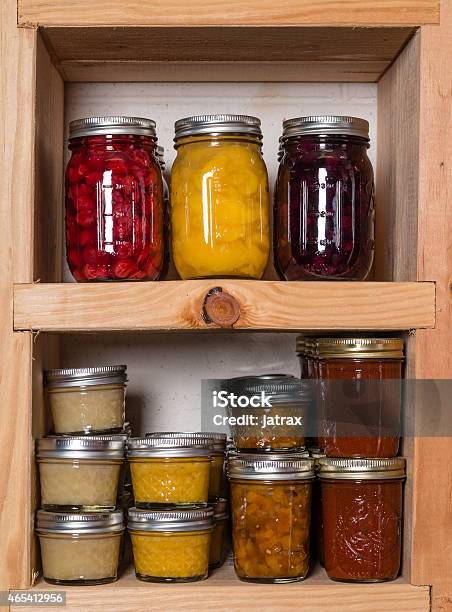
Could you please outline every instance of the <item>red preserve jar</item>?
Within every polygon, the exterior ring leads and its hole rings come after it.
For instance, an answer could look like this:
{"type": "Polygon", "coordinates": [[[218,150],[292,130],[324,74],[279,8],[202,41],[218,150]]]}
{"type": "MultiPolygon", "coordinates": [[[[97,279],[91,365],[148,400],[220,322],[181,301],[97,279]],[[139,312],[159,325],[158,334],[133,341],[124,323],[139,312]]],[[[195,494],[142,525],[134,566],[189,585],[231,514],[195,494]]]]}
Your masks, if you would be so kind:
{"type": "Polygon", "coordinates": [[[156,280],[162,272],[164,253],[164,210],[162,176],[160,166],[155,156],[156,143],[155,122],[149,119],[130,117],[91,117],[71,122],[69,146],[72,154],[66,169],[66,238],[67,260],[72,274],[78,282],[126,280],[156,280]]]}
{"type": "Polygon", "coordinates": [[[318,385],[318,409],[319,427],[322,436],[318,446],[323,447],[328,457],[395,457],[398,452],[401,426],[402,390],[403,340],[398,338],[318,338],[316,342],[318,385]]]}
{"type": "Polygon", "coordinates": [[[286,120],[283,124],[283,157],[280,163],[275,192],[274,227],[274,242],[275,266],[282,278],[289,280],[364,280],[372,267],[374,249],[374,179],[372,166],[367,154],[369,143],[369,125],[366,120],[352,117],[334,116],[311,116],[286,120]]]}
{"type": "Polygon", "coordinates": [[[399,457],[390,459],[319,459],[320,472],[325,570],[331,579],[348,582],[379,582],[393,580],[398,576],[401,556],[402,508],[403,481],[405,477],[405,459],[399,457]]]}

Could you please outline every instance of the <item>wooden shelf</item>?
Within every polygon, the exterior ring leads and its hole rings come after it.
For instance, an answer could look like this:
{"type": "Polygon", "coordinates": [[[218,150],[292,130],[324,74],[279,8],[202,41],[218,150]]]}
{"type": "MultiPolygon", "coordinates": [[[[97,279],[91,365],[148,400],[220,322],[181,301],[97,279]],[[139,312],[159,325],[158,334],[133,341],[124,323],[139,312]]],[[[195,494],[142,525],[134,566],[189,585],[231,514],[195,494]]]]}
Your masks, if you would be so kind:
{"type": "Polygon", "coordinates": [[[211,329],[219,326],[205,321],[203,310],[207,294],[216,288],[229,295],[238,309],[234,329],[249,330],[403,330],[422,328],[433,328],[435,324],[435,283],[341,282],[291,282],[211,279],[210,280],[147,282],[96,284],[34,284],[14,285],[14,329],[19,330],[38,330],[59,332],[123,330],[170,330],[211,329]]]}
{"type": "MultiPolygon", "coordinates": [[[[146,583],[136,579],[132,569],[128,570],[116,583],[97,587],[63,587],[67,597],[67,604],[64,609],[70,611],[88,610],[92,612],[104,610],[117,610],[119,604],[121,612],[129,612],[172,610],[208,610],[249,611],[304,610],[311,612],[322,612],[329,608],[337,612],[348,612],[355,610],[362,612],[395,612],[427,612],[429,608],[429,588],[412,586],[402,578],[392,582],[376,584],[347,584],[334,582],[328,579],[323,569],[319,567],[303,582],[281,585],[249,584],[238,580],[231,565],[227,565],[214,572],[210,578],[200,583],[170,585],[146,583]]],[[[56,586],[39,581],[33,590],[59,590],[56,586]]],[[[15,612],[25,612],[30,608],[14,605],[15,612]]]]}

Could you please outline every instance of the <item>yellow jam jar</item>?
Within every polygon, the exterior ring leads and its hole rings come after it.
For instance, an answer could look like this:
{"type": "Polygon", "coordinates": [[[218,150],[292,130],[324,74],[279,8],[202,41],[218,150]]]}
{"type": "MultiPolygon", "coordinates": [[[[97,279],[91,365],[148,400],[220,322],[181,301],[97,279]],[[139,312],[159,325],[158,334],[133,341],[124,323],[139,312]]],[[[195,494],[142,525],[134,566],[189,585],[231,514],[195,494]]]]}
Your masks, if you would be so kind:
{"type": "Polygon", "coordinates": [[[72,436],[62,437],[52,436],[37,440],[37,462],[39,467],[42,508],[59,512],[102,512],[115,509],[121,473],[124,462],[125,436],[105,436],[72,436]]]}
{"type": "Polygon", "coordinates": [[[127,444],[127,455],[130,466],[135,503],[138,508],[168,508],[186,505],[203,507],[207,505],[210,476],[211,454],[211,447],[202,439],[182,436],[172,437],[167,437],[163,434],[147,436],[143,438],[130,438],[127,444]]]}
{"type": "Polygon", "coordinates": [[[130,509],[128,515],[128,530],[131,537],[135,570],[138,579],[150,582],[192,582],[205,579],[208,575],[209,554],[213,519],[213,511],[211,507],[200,509],[146,510],[134,508],[130,509]]]}
{"type": "Polygon", "coordinates": [[[36,525],[36,532],[39,538],[41,551],[43,574],[44,580],[49,583],[59,585],[96,585],[110,583],[117,580],[121,541],[124,530],[124,519],[122,511],[118,511],[99,514],[80,514],[55,513],[42,510],[37,512],[36,525]]]}
{"type": "Polygon", "coordinates": [[[175,145],[177,156],[172,168],[170,193],[171,199],[172,250],[176,269],[183,279],[222,277],[260,279],[266,267],[270,249],[269,196],[267,169],[261,153],[262,141],[261,123],[258,118],[242,115],[217,114],[184,118],[175,123],[175,145]]]}
{"type": "Polygon", "coordinates": [[[147,433],[146,436],[161,436],[173,438],[178,437],[191,437],[201,439],[207,444],[211,446],[211,462],[210,469],[209,490],[208,497],[210,502],[214,502],[218,499],[223,496],[226,488],[225,468],[224,470],[227,438],[227,434],[219,432],[160,432],[156,433],[147,433]]]}
{"type": "Polygon", "coordinates": [[[46,390],[56,434],[96,434],[121,432],[124,428],[125,400],[127,377],[125,365],[85,368],[49,370],[45,372],[45,378],[46,390]]]}
{"type": "Polygon", "coordinates": [[[214,517],[214,524],[212,534],[209,558],[209,569],[215,569],[222,565],[225,559],[227,547],[229,521],[228,506],[228,500],[221,498],[213,505],[214,517]]]}

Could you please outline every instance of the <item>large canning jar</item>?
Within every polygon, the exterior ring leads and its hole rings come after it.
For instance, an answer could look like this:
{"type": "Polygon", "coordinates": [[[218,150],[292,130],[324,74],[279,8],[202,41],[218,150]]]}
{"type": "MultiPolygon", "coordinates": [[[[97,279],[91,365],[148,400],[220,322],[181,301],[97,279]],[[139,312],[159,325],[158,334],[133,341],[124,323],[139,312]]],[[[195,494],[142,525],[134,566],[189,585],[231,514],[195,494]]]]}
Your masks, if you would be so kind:
{"type": "Polygon", "coordinates": [[[158,278],[162,270],[164,250],[164,211],[162,173],[155,154],[156,140],[154,120],[141,118],[117,117],[93,117],[76,120],[70,123],[69,149],[73,152],[66,168],[66,241],[67,259],[70,270],[76,281],[153,280],[158,278]]]}
{"type": "Polygon", "coordinates": [[[239,453],[228,460],[228,474],[231,484],[232,531],[235,571],[241,580],[252,582],[273,583],[283,583],[301,580],[306,576],[309,568],[309,561],[312,481],[314,477],[314,463],[312,459],[298,457],[292,452],[282,459],[280,453],[274,457],[270,454],[263,457],[259,455],[239,453]]]}
{"type": "Polygon", "coordinates": [[[199,581],[208,577],[209,558],[213,523],[213,509],[209,507],[202,509],[146,510],[131,508],[128,514],[128,530],[131,537],[135,570],[137,579],[149,582],[180,583],[199,581]]]}
{"type": "Polygon", "coordinates": [[[268,374],[255,376],[238,377],[224,381],[223,386],[229,393],[229,403],[228,408],[234,445],[240,451],[264,451],[297,450],[305,447],[305,436],[312,398],[308,382],[290,375],[280,374],[268,374]]]}
{"type": "Polygon", "coordinates": [[[310,116],[286,120],[283,125],[283,145],[284,155],[280,164],[276,188],[274,216],[274,243],[275,265],[282,278],[289,280],[324,280],[333,279],[364,280],[371,269],[374,252],[374,179],[372,166],[367,154],[369,143],[369,125],[366,120],[352,117],[336,116],[310,116]]]}
{"type": "Polygon", "coordinates": [[[127,377],[127,366],[122,365],[114,366],[101,366],[89,368],[78,368],[58,369],[45,371],[45,379],[46,391],[50,406],[55,434],[87,434],[118,433],[123,431],[125,422],[125,400],[127,377]]]}
{"type": "Polygon", "coordinates": [[[270,246],[269,209],[269,196],[267,170],[261,153],[262,135],[259,119],[250,116],[220,114],[185,118],[175,122],[175,146],[178,154],[171,172],[171,211],[173,256],[176,268],[181,277],[185,279],[214,277],[261,278],[266,267],[270,246]]]}
{"type": "Polygon", "coordinates": [[[401,555],[402,508],[403,481],[405,477],[405,459],[398,457],[387,459],[319,459],[322,496],[322,515],[324,534],[324,558],[326,573],[334,580],[350,582],[377,582],[393,580],[399,575],[401,555]]]}
{"type": "Polygon", "coordinates": [[[41,504],[44,509],[60,512],[102,512],[115,509],[124,459],[125,436],[108,436],[55,436],[39,439],[37,443],[37,462],[39,466],[41,497],[41,504]]]}
{"type": "Polygon", "coordinates": [[[322,437],[321,445],[328,457],[395,457],[398,452],[402,418],[402,392],[403,340],[398,338],[344,338],[318,338],[316,342],[318,382],[318,408],[322,422],[320,426],[322,437]]]}

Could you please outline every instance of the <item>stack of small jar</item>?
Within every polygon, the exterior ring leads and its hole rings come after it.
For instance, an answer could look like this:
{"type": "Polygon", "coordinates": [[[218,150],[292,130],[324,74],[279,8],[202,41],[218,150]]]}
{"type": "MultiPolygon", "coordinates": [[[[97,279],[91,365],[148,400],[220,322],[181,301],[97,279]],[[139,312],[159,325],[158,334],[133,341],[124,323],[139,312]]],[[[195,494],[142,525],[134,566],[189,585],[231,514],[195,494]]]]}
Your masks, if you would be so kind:
{"type": "Polygon", "coordinates": [[[103,584],[117,580],[124,530],[124,507],[127,503],[127,496],[123,491],[125,475],[124,453],[128,433],[124,418],[125,413],[126,365],[89,368],[52,370],[45,373],[46,388],[54,425],[54,435],[37,440],[36,456],[39,467],[41,494],[41,509],[37,512],[36,529],[40,541],[44,579],[54,584],[103,584]]]}
{"type": "Polygon", "coordinates": [[[311,454],[315,459],[320,485],[314,489],[316,514],[314,526],[317,530],[317,554],[329,577],[341,581],[376,582],[396,579],[400,568],[402,520],[402,490],[405,477],[405,459],[398,456],[401,425],[403,341],[397,338],[348,337],[324,338],[300,337],[297,341],[297,351],[300,357],[302,378],[311,379],[314,393],[315,428],[311,427],[310,433],[317,433],[317,448],[313,448],[311,454]]]}
{"type": "Polygon", "coordinates": [[[239,578],[248,582],[283,583],[301,580],[308,574],[310,559],[310,534],[312,483],[315,475],[313,462],[305,448],[305,428],[311,405],[310,385],[292,376],[276,374],[232,379],[225,382],[225,388],[229,392],[230,410],[234,447],[229,453],[227,471],[231,488],[232,532],[235,570],[239,578]],[[265,396],[271,396],[271,407],[267,403],[265,396]]]}
{"type": "Polygon", "coordinates": [[[132,542],[136,578],[150,582],[193,582],[207,578],[209,570],[220,566],[225,559],[228,513],[228,501],[225,496],[224,469],[226,434],[197,432],[193,433],[168,432],[147,434],[143,437],[129,439],[127,446],[127,454],[130,467],[136,506],[128,511],[128,529],[132,542]]]}

